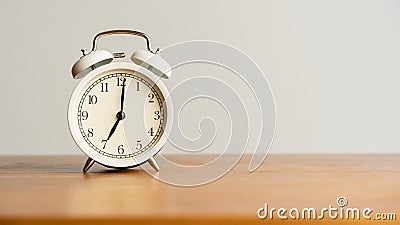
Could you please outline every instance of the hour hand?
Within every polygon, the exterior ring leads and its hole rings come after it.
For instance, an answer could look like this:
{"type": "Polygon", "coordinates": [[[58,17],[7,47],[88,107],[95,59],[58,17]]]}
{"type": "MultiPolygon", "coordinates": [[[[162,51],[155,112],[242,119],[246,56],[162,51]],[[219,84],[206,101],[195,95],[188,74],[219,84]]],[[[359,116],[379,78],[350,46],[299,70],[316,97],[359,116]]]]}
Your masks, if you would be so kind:
{"type": "Polygon", "coordinates": [[[119,121],[122,119],[117,118],[117,120],[114,124],[110,131],[109,135],[108,135],[107,139],[101,141],[104,142],[105,142],[103,148],[104,150],[107,142],[111,137],[114,133],[119,123],[119,121]]]}
{"type": "Polygon", "coordinates": [[[119,123],[120,119],[116,119],[118,120],[116,121],[111,129],[111,130],[108,136],[107,140],[109,140],[114,133],[119,123]]]}

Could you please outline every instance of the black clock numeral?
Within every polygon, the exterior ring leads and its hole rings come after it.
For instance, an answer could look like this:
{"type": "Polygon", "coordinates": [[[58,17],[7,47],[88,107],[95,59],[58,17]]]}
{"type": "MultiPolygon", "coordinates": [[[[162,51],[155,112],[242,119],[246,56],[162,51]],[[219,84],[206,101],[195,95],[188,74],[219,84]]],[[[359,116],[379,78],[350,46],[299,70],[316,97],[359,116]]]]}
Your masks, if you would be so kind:
{"type": "Polygon", "coordinates": [[[153,93],[149,93],[151,94],[148,94],[149,101],[147,102],[151,103],[154,103],[154,100],[153,100],[155,96],[153,93]]]}
{"type": "Polygon", "coordinates": [[[101,92],[108,92],[108,83],[101,83],[101,92]]]}
{"type": "Polygon", "coordinates": [[[136,91],[140,91],[140,89],[139,82],[136,82],[136,91]]]}
{"type": "Polygon", "coordinates": [[[104,143],[103,148],[101,149],[105,149],[106,145],[108,140],[101,140],[101,143],[105,142],[104,143]]]}
{"type": "Polygon", "coordinates": [[[136,150],[138,150],[142,149],[143,145],[142,146],[141,140],[137,140],[137,143],[136,150]]]}
{"type": "Polygon", "coordinates": [[[89,103],[90,104],[97,104],[97,96],[95,95],[88,95],[89,103]]]}
{"type": "Polygon", "coordinates": [[[154,134],[153,127],[151,127],[149,131],[147,133],[151,134],[150,135],[150,136],[154,136],[154,134]]]}
{"type": "Polygon", "coordinates": [[[82,111],[81,114],[81,119],[83,120],[87,120],[89,115],[87,111],[82,111]]]}
{"type": "Polygon", "coordinates": [[[117,86],[126,86],[126,78],[124,77],[118,77],[117,80],[117,86]]]}
{"type": "Polygon", "coordinates": [[[119,145],[117,151],[118,149],[118,154],[123,154],[124,152],[124,147],[123,149],[124,146],[123,145],[119,145]]]}
{"type": "Polygon", "coordinates": [[[155,120],[159,120],[161,116],[160,115],[160,111],[156,110],[157,111],[154,111],[155,116],[154,119],[155,120]]]}
{"type": "Polygon", "coordinates": [[[93,137],[94,135],[94,133],[93,128],[88,128],[87,138],[88,137],[93,137]]]}

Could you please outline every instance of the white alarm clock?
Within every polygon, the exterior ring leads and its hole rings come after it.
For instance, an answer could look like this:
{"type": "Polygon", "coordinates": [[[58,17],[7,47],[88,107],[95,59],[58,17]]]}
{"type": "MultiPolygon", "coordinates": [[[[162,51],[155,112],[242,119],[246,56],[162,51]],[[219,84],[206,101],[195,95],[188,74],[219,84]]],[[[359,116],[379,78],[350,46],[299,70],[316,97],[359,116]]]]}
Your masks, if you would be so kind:
{"type": "Polygon", "coordinates": [[[81,80],[71,96],[68,109],[68,121],[71,134],[77,145],[88,157],[83,169],[84,174],[96,162],[108,167],[121,168],[129,168],[148,162],[157,172],[159,168],[154,158],[166,142],[168,133],[171,128],[170,113],[172,104],[168,97],[168,91],[160,79],[170,78],[172,73],[169,64],[158,55],[158,51],[152,51],[150,41],[147,35],[141,32],[129,30],[112,30],[99,33],[94,38],[91,52],[82,49],[83,55],[72,67],[72,77],[81,80]],[[125,53],[111,53],[105,50],[97,50],[97,41],[101,37],[113,34],[127,34],[139,36],[145,38],[147,43],[147,50],[140,50],[133,53],[129,59],[125,60],[125,53]]]}

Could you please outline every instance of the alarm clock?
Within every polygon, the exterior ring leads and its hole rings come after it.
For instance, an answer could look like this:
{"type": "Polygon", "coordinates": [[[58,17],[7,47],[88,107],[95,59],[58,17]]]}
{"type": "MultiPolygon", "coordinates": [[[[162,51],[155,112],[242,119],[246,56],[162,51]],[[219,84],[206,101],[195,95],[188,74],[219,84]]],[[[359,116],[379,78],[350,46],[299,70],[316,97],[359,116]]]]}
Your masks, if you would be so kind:
{"type": "Polygon", "coordinates": [[[159,167],[154,158],[167,140],[167,135],[171,128],[170,116],[172,107],[171,101],[168,97],[169,93],[161,79],[169,79],[172,73],[170,65],[159,55],[159,48],[155,52],[151,48],[150,39],[145,33],[131,30],[110,30],[98,34],[94,37],[91,51],[82,50],[83,56],[72,66],[72,78],[81,79],[70,98],[68,110],[68,122],[71,135],[78,146],[88,158],[83,168],[85,174],[95,162],[105,166],[120,169],[134,167],[147,162],[158,172],[159,167]],[[146,40],[148,50],[139,50],[134,52],[128,60],[123,52],[111,53],[105,50],[97,50],[97,42],[102,36],[126,34],[142,37],[146,40]]]}

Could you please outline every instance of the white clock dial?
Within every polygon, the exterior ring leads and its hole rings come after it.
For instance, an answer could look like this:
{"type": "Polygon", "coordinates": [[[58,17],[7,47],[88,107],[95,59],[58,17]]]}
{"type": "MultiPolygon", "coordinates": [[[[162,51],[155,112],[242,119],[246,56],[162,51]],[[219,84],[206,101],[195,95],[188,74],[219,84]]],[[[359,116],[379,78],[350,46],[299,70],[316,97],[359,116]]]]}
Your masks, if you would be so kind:
{"type": "MultiPolygon", "coordinates": [[[[77,87],[71,99],[69,113],[68,117],[71,131],[76,142],[85,153],[95,160],[106,165],[118,167],[134,166],[141,163],[151,157],[158,152],[161,147],[157,146],[162,138],[166,124],[167,108],[162,91],[150,78],[132,69],[120,68],[106,69],[100,73],[96,74],[88,74],[83,85],[77,87]]],[[[165,142],[164,137],[162,142],[165,142]]]]}

